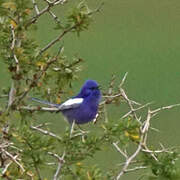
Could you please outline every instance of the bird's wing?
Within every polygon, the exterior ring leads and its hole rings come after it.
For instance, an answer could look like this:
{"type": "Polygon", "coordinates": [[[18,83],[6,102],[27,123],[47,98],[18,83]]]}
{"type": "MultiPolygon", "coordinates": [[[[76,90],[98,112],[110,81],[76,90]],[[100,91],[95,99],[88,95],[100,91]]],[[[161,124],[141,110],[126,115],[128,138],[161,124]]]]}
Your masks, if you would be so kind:
{"type": "Polygon", "coordinates": [[[63,104],[59,105],[58,109],[60,110],[64,110],[71,109],[79,107],[82,103],[83,102],[83,98],[73,98],[71,99],[70,99],[64,102],[63,104]]]}
{"type": "Polygon", "coordinates": [[[44,104],[54,107],[59,107],[59,104],[55,104],[47,101],[41,100],[37,98],[31,98],[32,101],[34,101],[44,104]]]}

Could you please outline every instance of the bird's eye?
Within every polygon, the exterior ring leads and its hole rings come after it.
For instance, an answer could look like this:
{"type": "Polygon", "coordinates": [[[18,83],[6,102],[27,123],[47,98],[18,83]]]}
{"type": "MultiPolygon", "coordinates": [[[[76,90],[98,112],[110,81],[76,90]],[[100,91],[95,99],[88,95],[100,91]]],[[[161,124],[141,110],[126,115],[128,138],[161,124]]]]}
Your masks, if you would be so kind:
{"type": "Polygon", "coordinates": [[[93,90],[98,89],[98,87],[92,87],[89,89],[93,90]]]}

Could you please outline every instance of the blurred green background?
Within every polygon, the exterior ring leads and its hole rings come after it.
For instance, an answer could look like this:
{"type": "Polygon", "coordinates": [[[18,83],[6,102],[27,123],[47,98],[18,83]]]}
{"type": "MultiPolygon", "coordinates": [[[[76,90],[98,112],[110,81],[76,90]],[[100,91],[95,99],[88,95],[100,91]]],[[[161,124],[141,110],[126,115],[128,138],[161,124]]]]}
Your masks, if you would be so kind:
{"type": "MultiPolygon", "coordinates": [[[[112,74],[117,75],[117,84],[127,71],[128,75],[125,85],[129,97],[142,103],[155,102],[152,106],[154,108],[171,104],[180,103],[180,12],[180,0],[152,0],[148,1],[144,0],[104,0],[105,4],[101,12],[96,14],[93,22],[89,29],[78,37],[74,34],[67,35],[64,39],[65,53],[71,57],[76,56],[82,57],[85,61],[83,64],[83,70],[80,74],[78,81],[74,82],[73,89],[75,94],[86,79],[96,79],[104,88],[108,83],[112,74]]],[[[153,127],[160,129],[160,133],[151,133],[151,143],[161,142],[169,146],[180,146],[180,107],[162,113],[153,119],[153,127]]],[[[60,32],[53,30],[54,24],[50,16],[46,15],[38,20],[38,31],[33,34],[43,47],[51,40],[55,38],[60,32]]],[[[122,162],[122,158],[115,150],[105,149],[104,154],[97,154],[95,157],[95,162],[99,161],[102,167],[111,166],[114,164],[122,162]]],[[[55,131],[59,132],[63,131],[68,124],[64,121],[62,115],[45,113],[42,117],[41,121],[50,121],[54,122],[51,126],[55,131]]],[[[114,107],[108,110],[109,118],[118,118],[122,114],[121,107],[114,107]]],[[[75,1],[70,1],[65,6],[55,9],[56,14],[61,18],[69,7],[76,3],[75,1]]],[[[3,86],[7,82],[3,74],[6,73],[1,67],[0,77],[0,81],[3,86]]],[[[95,7],[102,1],[88,0],[90,8],[95,7]]],[[[133,173],[128,177],[124,176],[123,180],[137,179],[133,175],[137,173],[133,173]]],[[[92,123],[88,127],[92,128],[92,123]]]]}

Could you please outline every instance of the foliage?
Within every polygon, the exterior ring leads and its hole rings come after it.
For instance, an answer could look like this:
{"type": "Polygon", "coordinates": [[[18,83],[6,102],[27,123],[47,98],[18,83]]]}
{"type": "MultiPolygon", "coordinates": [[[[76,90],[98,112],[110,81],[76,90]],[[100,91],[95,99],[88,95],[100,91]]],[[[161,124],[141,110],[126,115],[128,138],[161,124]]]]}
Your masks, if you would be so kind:
{"type": "Polygon", "coordinates": [[[153,160],[152,157],[150,157],[146,154],[143,155],[143,159],[146,165],[150,166],[153,176],[150,176],[149,179],[162,179],[175,180],[180,178],[179,169],[177,166],[176,162],[178,158],[178,153],[176,152],[167,152],[169,153],[164,153],[158,154],[158,156],[159,162],[153,160]]]}
{"type": "Polygon", "coordinates": [[[91,23],[93,14],[100,11],[101,6],[94,10],[90,10],[88,6],[83,2],[74,6],[70,14],[64,17],[64,22],[59,21],[58,17],[53,12],[53,7],[58,5],[63,6],[66,0],[45,1],[47,6],[39,10],[42,7],[34,1],[24,0],[0,0],[0,58],[7,68],[11,78],[11,85],[2,88],[2,94],[1,98],[5,98],[0,107],[0,158],[1,162],[0,173],[1,177],[7,179],[47,179],[53,174],[55,180],[59,177],[63,179],[85,179],[92,180],[121,178],[117,176],[119,172],[123,174],[128,171],[128,167],[124,166],[121,172],[119,166],[114,165],[111,169],[103,170],[97,163],[93,164],[87,162],[94,158],[97,152],[102,152],[105,148],[114,146],[117,151],[124,156],[126,164],[135,167],[144,165],[146,169],[150,169],[152,173],[147,177],[150,179],[166,178],[167,179],[178,179],[179,171],[176,162],[179,156],[178,152],[164,149],[157,153],[149,150],[146,143],[149,121],[148,117],[152,118],[154,114],[148,111],[147,118],[141,121],[137,118],[136,112],[145,106],[134,109],[134,105],[139,105],[128,98],[122,88],[125,79],[124,77],[116,92],[114,88],[114,76],[112,79],[106,92],[104,92],[104,98],[99,111],[100,115],[95,126],[97,134],[92,132],[87,133],[76,128],[72,134],[69,126],[62,137],[51,132],[51,128],[46,124],[38,124],[36,120],[37,116],[42,114],[42,107],[30,107],[28,99],[29,93],[57,103],[61,103],[61,97],[67,93],[71,87],[73,81],[78,78],[78,73],[81,69],[82,59],[76,56],[71,60],[65,55],[64,48],[61,44],[58,51],[54,53],[50,50],[54,45],[61,41],[64,36],[74,31],[79,36],[81,32],[87,30],[91,23]],[[59,32],[59,36],[47,44],[44,48],[40,48],[39,43],[32,36],[32,31],[36,30],[36,22],[46,13],[50,14],[56,23],[55,29],[59,32]],[[125,102],[131,111],[125,117],[117,119],[107,118],[106,105],[113,104],[118,106],[125,102]],[[140,146],[141,148],[139,152],[142,157],[131,157],[130,152],[140,146]],[[44,175],[47,169],[49,176],[44,175]],[[135,166],[133,164],[131,160],[135,159],[135,166]],[[147,129],[144,128],[147,124],[147,129]]]}

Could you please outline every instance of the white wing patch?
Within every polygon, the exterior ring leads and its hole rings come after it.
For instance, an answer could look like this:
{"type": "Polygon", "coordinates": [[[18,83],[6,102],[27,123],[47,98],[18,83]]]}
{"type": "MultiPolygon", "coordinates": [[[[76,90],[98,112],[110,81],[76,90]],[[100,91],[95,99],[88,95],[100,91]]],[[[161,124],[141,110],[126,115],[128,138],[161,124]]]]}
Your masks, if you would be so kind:
{"type": "Polygon", "coordinates": [[[73,98],[75,99],[70,99],[64,102],[62,105],[67,106],[69,106],[75,104],[81,104],[83,102],[83,98],[73,98]]]}
{"type": "Polygon", "coordinates": [[[66,101],[62,104],[59,106],[59,110],[63,110],[68,109],[75,108],[81,105],[79,104],[82,104],[83,100],[83,98],[73,98],[75,99],[70,99],[66,101]]]}

